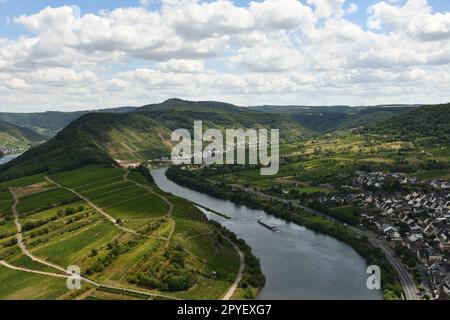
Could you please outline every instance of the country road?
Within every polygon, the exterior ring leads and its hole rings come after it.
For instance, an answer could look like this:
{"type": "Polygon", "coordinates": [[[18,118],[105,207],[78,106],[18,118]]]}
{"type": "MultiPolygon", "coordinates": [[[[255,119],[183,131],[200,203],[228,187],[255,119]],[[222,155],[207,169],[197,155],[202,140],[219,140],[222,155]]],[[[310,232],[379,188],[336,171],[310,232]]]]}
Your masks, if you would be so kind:
{"type": "MultiPolygon", "coordinates": [[[[413,278],[403,265],[398,259],[374,233],[351,226],[346,226],[358,235],[367,237],[372,246],[380,248],[384,253],[388,261],[397,273],[405,295],[405,300],[420,300],[416,289],[416,285],[413,278]]],[[[313,214],[323,216],[330,218],[326,214],[314,209],[302,205],[299,201],[280,198],[280,197],[268,195],[259,191],[250,188],[246,188],[245,191],[250,192],[260,197],[270,200],[274,200],[289,204],[313,214]]],[[[336,220],[337,223],[344,224],[336,220]]]]}

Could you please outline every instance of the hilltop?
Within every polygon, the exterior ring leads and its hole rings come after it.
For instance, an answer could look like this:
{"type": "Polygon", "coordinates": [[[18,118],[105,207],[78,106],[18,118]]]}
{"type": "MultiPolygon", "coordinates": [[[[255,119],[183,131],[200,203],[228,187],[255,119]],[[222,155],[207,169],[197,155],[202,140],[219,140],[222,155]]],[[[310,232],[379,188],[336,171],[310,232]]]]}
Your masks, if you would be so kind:
{"type": "Polygon", "coordinates": [[[4,180],[46,171],[57,172],[72,169],[88,164],[105,164],[112,163],[116,160],[135,160],[140,161],[157,158],[169,154],[171,149],[170,139],[172,130],[180,128],[192,129],[195,120],[203,120],[205,129],[209,127],[220,128],[275,128],[280,129],[282,141],[295,141],[305,136],[309,132],[294,121],[282,115],[266,114],[219,102],[193,102],[176,99],[172,99],[160,104],[148,105],[126,113],[92,113],[81,116],[69,125],[48,142],[29,151],[23,155],[0,168],[0,179],[4,180]]]}

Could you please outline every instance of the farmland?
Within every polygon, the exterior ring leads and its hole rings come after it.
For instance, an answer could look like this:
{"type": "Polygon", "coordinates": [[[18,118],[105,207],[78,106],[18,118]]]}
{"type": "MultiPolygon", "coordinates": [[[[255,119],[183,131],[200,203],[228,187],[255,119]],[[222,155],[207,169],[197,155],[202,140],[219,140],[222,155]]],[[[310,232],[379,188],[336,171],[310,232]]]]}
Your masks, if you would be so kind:
{"type": "Polygon", "coordinates": [[[81,168],[48,176],[38,175],[1,183],[0,204],[0,259],[13,269],[0,265],[2,288],[0,292],[0,299],[76,299],[97,299],[102,298],[125,299],[148,298],[159,294],[176,299],[187,297],[196,299],[209,298],[219,299],[232,284],[239,268],[239,256],[230,243],[224,240],[218,227],[209,223],[200,211],[187,201],[163,193],[145,176],[138,172],[109,167],[88,166],[81,168]],[[41,273],[59,274],[70,265],[79,266],[82,275],[98,284],[107,285],[109,289],[84,283],[82,290],[68,292],[64,279],[41,273]],[[17,231],[13,215],[15,205],[22,230],[23,245],[36,260],[32,261],[19,247],[16,237],[17,231]],[[122,291],[123,288],[140,292],[122,291]]]}

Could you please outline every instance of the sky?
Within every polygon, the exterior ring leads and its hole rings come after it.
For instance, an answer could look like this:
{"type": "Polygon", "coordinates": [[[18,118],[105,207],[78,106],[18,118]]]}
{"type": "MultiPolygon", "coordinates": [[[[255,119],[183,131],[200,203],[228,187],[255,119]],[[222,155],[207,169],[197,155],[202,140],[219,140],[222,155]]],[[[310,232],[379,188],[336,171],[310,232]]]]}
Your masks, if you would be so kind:
{"type": "Polygon", "coordinates": [[[268,104],[291,105],[356,105],[450,103],[450,0],[262,0],[256,1],[232,0],[74,0],[70,1],[0,0],[0,112],[32,112],[56,110],[83,110],[123,106],[138,106],[174,98],[224,101],[244,106],[268,104]]]}

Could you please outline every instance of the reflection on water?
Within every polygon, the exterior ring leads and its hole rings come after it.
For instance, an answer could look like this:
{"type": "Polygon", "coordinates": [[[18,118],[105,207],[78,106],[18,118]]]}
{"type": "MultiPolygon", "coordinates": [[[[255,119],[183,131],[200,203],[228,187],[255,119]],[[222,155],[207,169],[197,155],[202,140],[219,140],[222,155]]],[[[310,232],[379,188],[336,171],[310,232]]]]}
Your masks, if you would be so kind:
{"type": "Polygon", "coordinates": [[[228,220],[203,209],[208,218],[216,220],[243,239],[250,245],[255,255],[260,259],[263,272],[266,277],[266,285],[259,294],[258,299],[381,299],[381,291],[366,289],[366,261],[349,246],[333,238],[316,233],[298,225],[279,219],[260,210],[253,210],[245,206],[237,205],[229,201],[220,200],[175,184],[166,178],[164,169],[156,169],[151,172],[158,186],[163,190],[184,198],[216,211],[223,213],[232,218],[228,220]],[[276,225],[281,232],[274,232],[257,223],[257,219],[262,219],[269,224],[276,225]]]}

